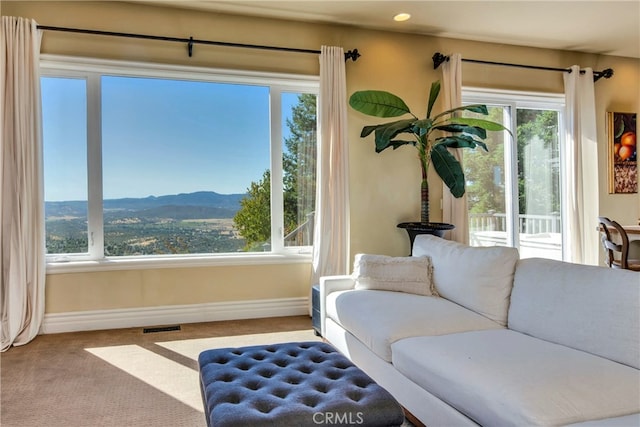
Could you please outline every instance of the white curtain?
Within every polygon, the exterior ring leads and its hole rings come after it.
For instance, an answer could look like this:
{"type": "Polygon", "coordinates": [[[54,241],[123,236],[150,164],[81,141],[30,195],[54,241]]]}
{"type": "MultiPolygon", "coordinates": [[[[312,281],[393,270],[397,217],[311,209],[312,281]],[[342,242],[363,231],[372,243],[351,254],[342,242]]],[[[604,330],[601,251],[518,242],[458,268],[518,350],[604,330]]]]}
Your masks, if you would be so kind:
{"type": "Polygon", "coordinates": [[[598,184],[597,142],[593,72],[590,68],[583,70],[585,74],[580,74],[580,66],[574,65],[571,73],[564,73],[564,79],[566,103],[567,155],[568,164],[567,181],[568,196],[566,225],[568,239],[567,244],[569,261],[576,263],[598,265],[598,242],[597,221],[599,201],[598,184]]]}
{"type": "Polygon", "coordinates": [[[0,43],[0,106],[1,110],[0,131],[2,146],[0,153],[0,259],[1,267],[0,298],[2,310],[1,317],[1,350],[5,351],[13,345],[24,345],[37,335],[44,315],[44,290],[45,274],[41,124],[39,61],[41,34],[35,21],[21,18],[2,16],[2,39],[0,43]]]}
{"type": "Polygon", "coordinates": [[[319,130],[317,164],[316,208],[313,251],[313,264],[312,283],[318,283],[320,276],[347,274],[349,270],[349,237],[350,233],[349,220],[349,195],[348,166],[349,154],[347,136],[347,104],[344,48],[322,46],[320,57],[320,93],[318,109],[319,130]]]}
{"type": "MultiPolygon", "coordinates": [[[[468,220],[468,210],[466,193],[460,198],[456,198],[452,196],[448,187],[443,182],[443,213],[442,211],[443,222],[450,223],[455,225],[455,229],[448,232],[448,239],[456,241],[465,244],[469,243],[468,220]]],[[[462,69],[461,54],[450,54],[449,60],[444,62],[442,66],[443,75],[442,84],[442,89],[444,97],[444,110],[455,108],[462,105],[462,69]]],[[[450,151],[458,161],[462,164],[463,156],[463,149],[450,149],[450,151]]]]}

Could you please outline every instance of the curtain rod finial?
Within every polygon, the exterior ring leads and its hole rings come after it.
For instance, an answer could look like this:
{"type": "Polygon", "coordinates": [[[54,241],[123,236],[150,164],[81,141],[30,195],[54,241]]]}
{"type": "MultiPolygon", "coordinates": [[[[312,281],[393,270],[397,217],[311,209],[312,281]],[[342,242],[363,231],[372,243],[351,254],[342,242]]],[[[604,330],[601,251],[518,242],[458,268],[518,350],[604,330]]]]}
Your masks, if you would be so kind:
{"type": "Polygon", "coordinates": [[[594,78],[594,81],[596,81],[602,78],[608,79],[612,77],[614,73],[613,69],[609,68],[607,68],[598,73],[594,78]]]}
{"type": "Polygon", "coordinates": [[[349,59],[351,59],[355,62],[361,55],[358,51],[358,49],[354,49],[346,52],[345,53],[345,61],[349,59]]]}
{"type": "Polygon", "coordinates": [[[441,64],[449,60],[449,57],[444,55],[439,52],[435,52],[432,58],[433,62],[433,68],[434,70],[438,68],[441,64]]]}

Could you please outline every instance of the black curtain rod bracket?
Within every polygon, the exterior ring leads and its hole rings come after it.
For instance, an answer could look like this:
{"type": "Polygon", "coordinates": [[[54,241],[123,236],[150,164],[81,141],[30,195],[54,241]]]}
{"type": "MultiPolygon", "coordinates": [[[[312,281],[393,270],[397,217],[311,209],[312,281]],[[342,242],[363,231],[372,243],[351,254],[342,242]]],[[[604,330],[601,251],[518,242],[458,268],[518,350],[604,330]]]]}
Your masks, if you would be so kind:
{"type": "MultiPolygon", "coordinates": [[[[514,67],[550,71],[557,71],[571,73],[572,69],[539,66],[498,62],[479,60],[462,58],[463,63],[464,62],[476,63],[481,64],[494,65],[514,67]]],[[[432,58],[434,70],[438,68],[443,63],[449,61],[449,57],[439,52],[435,52],[432,58]]],[[[608,69],[593,72],[594,78],[594,82],[602,78],[608,79],[612,77],[614,73],[613,69],[609,68],[608,69]]],[[[579,72],[584,75],[584,69],[579,72]]]]}
{"type": "MultiPolygon", "coordinates": [[[[41,30],[66,32],[86,34],[108,36],[143,39],[185,43],[187,44],[189,58],[193,56],[193,50],[194,44],[216,45],[219,46],[245,48],[267,50],[271,50],[300,53],[317,54],[321,54],[320,50],[303,49],[295,48],[273,46],[245,44],[228,42],[194,39],[193,37],[186,38],[182,38],[118,32],[62,27],[39,25],[36,27],[41,30]]],[[[345,61],[350,59],[355,62],[361,55],[356,48],[345,52],[345,61]]]]}

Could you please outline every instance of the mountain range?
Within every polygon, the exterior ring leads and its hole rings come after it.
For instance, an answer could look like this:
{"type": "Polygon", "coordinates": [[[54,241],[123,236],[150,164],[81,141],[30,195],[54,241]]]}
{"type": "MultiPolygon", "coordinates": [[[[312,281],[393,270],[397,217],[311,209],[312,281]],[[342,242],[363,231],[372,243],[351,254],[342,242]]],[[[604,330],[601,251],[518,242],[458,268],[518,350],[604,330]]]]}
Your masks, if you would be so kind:
{"type": "MultiPolygon", "coordinates": [[[[183,193],[174,195],[152,196],[140,198],[107,199],[103,201],[105,218],[131,217],[154,218],[160,217],[164,218],[187,219],[216,218],[232,218],[240,208],[240,201],[247,195],[243,194],[221,194],[210,191],[201,191],[190,193],[183,193]]],[[[45,217],[87,217],[87,201],[45,201],[45,217]]]]}

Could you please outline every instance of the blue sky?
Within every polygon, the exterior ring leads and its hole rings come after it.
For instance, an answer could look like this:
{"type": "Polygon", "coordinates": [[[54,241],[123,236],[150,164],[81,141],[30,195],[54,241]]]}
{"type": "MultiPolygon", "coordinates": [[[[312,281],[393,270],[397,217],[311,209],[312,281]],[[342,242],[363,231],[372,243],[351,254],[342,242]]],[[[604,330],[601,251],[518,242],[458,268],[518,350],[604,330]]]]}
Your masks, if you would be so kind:
{"type": "MultiPolygon", "coordinates": [[[[269,165],[269,92],[267,87],[120,77],[102,77],[103,183],[104,198],[141,197],[202,191],[215,191],[223,194],[244,193],[251,182],[259,180],[269,165]]],[[[45,179],[45,200],[87,200],[86,104],[85,81],[80,79],[42,78],[45,179]]],[[[283,111],[290,117],[291,106],[297,104],[297,94],[285,94],[283,98],[283,111]]],[[[283,125],[283,134],[288,135],[288,129],[283,125]]]]}

